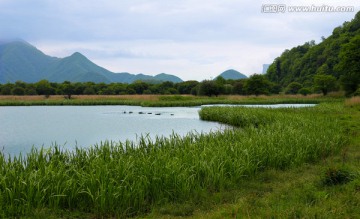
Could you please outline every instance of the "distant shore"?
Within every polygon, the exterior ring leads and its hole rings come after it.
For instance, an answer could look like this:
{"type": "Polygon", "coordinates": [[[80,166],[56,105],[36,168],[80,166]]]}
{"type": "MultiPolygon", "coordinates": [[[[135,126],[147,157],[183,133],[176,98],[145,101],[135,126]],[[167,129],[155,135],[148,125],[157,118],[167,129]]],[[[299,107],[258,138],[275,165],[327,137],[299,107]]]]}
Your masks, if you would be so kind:
{"type": "Polygon", "coordinates": [[[249,96],[233,95],[226,95],[215,97],[184,95],[73,95],[71,99],[67,99],[62,95],[54,95],[47,97],[42,95],[30,96],[16,96],[10,95],[8,96],[4,95],[0,96],[0,106],[15,106],[58,105],[126,105],[170,107],[181,106],[197,106],[207,104],[283,104],[287,103],[291,104],[298,103],[317,103],[326,102],[343,101],[344,97],[338,93],[333,93],[323,97],[321,94],[314,94],[305,96],[301,95],[269,95],[271,96],[261,95],[257,96],[253,95],[249,96]]]}

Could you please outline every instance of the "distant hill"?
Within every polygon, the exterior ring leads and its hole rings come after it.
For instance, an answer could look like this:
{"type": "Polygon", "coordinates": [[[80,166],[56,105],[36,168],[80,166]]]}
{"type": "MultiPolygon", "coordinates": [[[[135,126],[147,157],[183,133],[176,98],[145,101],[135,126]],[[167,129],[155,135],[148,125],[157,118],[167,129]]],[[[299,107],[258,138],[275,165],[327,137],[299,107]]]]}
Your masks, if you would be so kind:
{"type": "Polygon", "coordinates": [[[47,77],[46,69],[50,66],[58,62],[60,59],[48,56],[41,52],[31,45],[23,41],[15,41],[13,42],[7,42],[0,44],[0,83],[13,82],[20,80],[27,82],[36,82],[47,77]]]}
{"type": "Polygon", "coordinates": [[[230,79],[236,80],[240,79],[244,79],[248,77],[247,76],[235,70],[231,69],[229,70],[227,70],[222,73],[218,76],[217,77],[221,76],[222,77],[227,80],[230,79]]]}
{"type": "Polygon", "coordinates": [[[172,75],[170,75],[165,73],[161,73],[155,76],[154,77],[155,80],[162,81],[170,81],[175,83],[179,83],[182,82],[182,78],[181,80],[179,77],[172,75]]]}
{"type": "Polygon", "coordinates": [[[153,76],[141,74],[117,73],[112,72],[95,64],[82,54],[78,52],[64,58],[59,58],[48,56],[27,42],[20,40],[14,41],[0,41],[0,83],[13,83],[17,81],[22,81],[32,83],[44,79],[54,82],[61,82],[65,81],[78,82],[88,82],[88,81],[97,83],[101,82],[108,83],[114,82],[127,83],[131,83],[138,80],[150,81],[151,80],[162,82],[163,81],[170,81],[175,83],[182,82],[181,79],[173,75],[163,73],[153,76]]]}

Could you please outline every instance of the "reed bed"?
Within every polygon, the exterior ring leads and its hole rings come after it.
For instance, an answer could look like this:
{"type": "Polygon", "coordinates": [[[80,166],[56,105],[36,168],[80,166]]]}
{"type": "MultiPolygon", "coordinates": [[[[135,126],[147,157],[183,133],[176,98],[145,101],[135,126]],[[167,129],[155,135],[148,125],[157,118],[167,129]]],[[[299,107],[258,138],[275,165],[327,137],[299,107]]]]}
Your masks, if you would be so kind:
{"type": "Polygon", "coordinates": [[[243,96],[237,95],[213,97],[206,97],[186,95],[74,95],[71,99],[67,99],[60,95],[47,97],[41,96],[0,96],[0,106],[21,106],[44,105],[135,105],[139,106],[162,107],[187,106],[197,106],[207,104],[281,104],[286,103],[290,104],[301,103],[310,103],[333,102],[340,102],[344,100],[342,96],[336,97],[323,97],[319,95],[313,95],[306,97],[298,95],[283,95],[261,96],[243,96]]]}
{"type": "Polygon", "coordinates": [[[359,106],[360,104],[360,96],[355,96],[353,97],[352,97],[348,99],[345,100],[345,105],[348,106],[352,107],[357,106],[359,106]]]}
{"type": "Polygon", "coordinates": [[[221,122],[235,126],[220,132],[214,132],[206,135],[199,133],[190,133],[183,138],[175,134],[167,138],[159,137],[152,139],[143,136],[136,142],[127,141],[122,143],[106,142],[87,149],[78,148],[74,151],[64,151],[58,146],[46,150],[33,148],[27,155],[10,158],[4,154],[0,154],[0,217],[12,217],[31,216],[35,210],[50,209],[54,211],[75,211],[102,217],[129,217],[148,212],[155,206],[171,203],[197,203],[206,198],[208,194],[240,187],[243,180],[267,168],[285,169],[300,165],[306,162],[315,162],[333,153],[337,153],[346,142],[340,123],[335,119],[328,116],[329,112],[342,110],[341,106],[334,104],[322,104],[318,107],[298,109],[269,109],[234,107],[214,107],[201,109],[200,113],[201,119],[221,122]]]}

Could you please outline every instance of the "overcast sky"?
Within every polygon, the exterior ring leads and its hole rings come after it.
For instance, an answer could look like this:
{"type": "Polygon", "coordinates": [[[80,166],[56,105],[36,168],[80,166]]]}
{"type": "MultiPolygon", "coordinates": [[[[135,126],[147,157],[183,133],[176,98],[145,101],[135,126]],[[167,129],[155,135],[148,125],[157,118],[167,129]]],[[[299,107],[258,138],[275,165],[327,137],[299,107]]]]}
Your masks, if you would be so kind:
{"type": "Polygon", "coordinates": [[[20,38],[27,41],[48,55],[59,57],[66,57],[75,52],[80,52],[97,64],[114,72],[143,73],[153,75],[163,72],[176,75],[185,80],[200,80],[209,79],[230,68],[235,69],[247,75],[262,72],[262,64],[271,62],[285,50],[312,40],[320,42],[322,36],[328,37],[334,28],[352,19],[360,8],[360,0],[223,0],[96,0],[0,0],[0,39],[20,38]],[[284,4],[288,6],[354,6],[354,12],[304,12],[292,13],[287,10],[283,13],[263,13],[262,9],[267,10],[266,4],[284,4]]]}

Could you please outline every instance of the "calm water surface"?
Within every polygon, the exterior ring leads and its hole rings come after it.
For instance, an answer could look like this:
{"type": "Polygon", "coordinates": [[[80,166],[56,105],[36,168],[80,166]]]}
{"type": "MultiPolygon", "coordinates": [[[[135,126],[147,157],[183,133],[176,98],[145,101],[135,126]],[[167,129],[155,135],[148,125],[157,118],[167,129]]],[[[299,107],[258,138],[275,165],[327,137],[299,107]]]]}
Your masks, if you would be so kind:
{"type": "Polygon", "coordinates": [[[13,155],[30,151],[32,146],[39,147],[43,146],[47,147],[57,144],[69,149],[76,147],[87,147],[106,140],[118,142],[123,142],[127,140],[137,140],[140,135],[148,135],[153,138],[157,135],[160,136],[169,136],[174,132],[181,135],[194,131],[206,133],[224,128],[224,126],[214,122],[200,121],[198,114],[199,108],[194,107],[150,108],[135,106],[32,106],[28,107],[0,107],[0,147],[5,152],[13,155]]]}
{"type": "MultiPolygon", "coordinates": [[[[0,107],[0,147],[6,154],[17,155],[21,152],[24,153],[29,152],[32,146],[39,147],[43,146],[48,147],[56,144],[68,149],[72,149],[76,147],[87,147],[105,141],[123,142],[127,140],[136,140],[142,135],[149,135],[152,139],[156,136],[170,136],[173,132],[180,135],[184,135],[190,132],[208,133],[212,131],[224,130],[225,126],[215,122],[200,121],[198,113],[199,107],[173,107],[165,108],[130,106],[38,106],[18,107],[0,107]]],[[[308,104],[294,105],[250,105],[253,107],[296,107],[313,106],[308,104]]]]}

